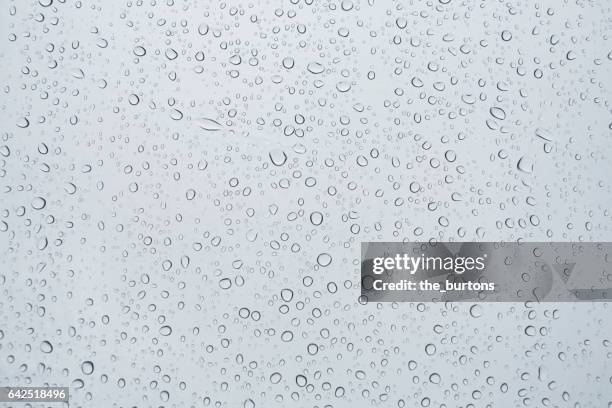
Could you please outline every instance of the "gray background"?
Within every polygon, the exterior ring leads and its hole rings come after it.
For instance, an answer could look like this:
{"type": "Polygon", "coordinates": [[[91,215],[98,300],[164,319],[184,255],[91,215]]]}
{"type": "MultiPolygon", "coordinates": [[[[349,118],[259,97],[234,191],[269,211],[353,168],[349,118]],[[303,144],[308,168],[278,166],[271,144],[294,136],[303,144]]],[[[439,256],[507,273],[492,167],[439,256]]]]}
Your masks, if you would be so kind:
{"type": "Polygon", "coordinates": [[[610,407],[612,398],[610,304],[359,304],[360,241],[443,240],[610,241],[611,221],[611,7],[610,1],[304,1],[145,1],[1,0],[0,211],[0,385],[56,385],[73,387],[71,407],[169,407],[487,407],[610,407]]]}

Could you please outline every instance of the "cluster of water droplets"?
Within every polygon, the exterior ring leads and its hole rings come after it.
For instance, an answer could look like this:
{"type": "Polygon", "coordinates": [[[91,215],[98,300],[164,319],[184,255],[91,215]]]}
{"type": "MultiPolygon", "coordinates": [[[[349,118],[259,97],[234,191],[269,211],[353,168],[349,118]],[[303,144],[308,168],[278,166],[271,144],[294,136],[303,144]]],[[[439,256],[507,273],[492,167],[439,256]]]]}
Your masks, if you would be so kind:
{"type": "Polygon", "coordinates": [[[609,407],[612,384],[609,305],[370,303],[359,295],[360,242],[448,240],[605,241],[611,238],[610,140],[611,4],[605,1],[476,2],[449,0],[409,1],[354,0],[216,1],[139,0],[84,2],[77,0],[8,1],[0,7],[1,23],[0,252],[0,385],[71,386],[71,406],[246,407],[609,407]]]}

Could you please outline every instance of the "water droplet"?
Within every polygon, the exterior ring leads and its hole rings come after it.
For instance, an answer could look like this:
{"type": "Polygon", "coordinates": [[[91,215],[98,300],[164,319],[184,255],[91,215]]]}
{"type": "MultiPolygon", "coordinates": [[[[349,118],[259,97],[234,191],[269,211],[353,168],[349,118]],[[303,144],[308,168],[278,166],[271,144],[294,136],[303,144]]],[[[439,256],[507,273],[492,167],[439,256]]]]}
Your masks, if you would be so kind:
{"type": "Polygon", "coordinates": [[[280,166],[284,165],[287,160],[287,156],[284,151],[283,151],[279,149],[275,149],[269,152],[269,157],[272,163],[276,166],[280,166]]]}
{"type": "Polygon", "coordinates": [[[31,204],[32,208],[36,210],[42,210],[46,205],[46,201],[44,198],[40,197],[36,197],[32,200],[31,204]]]}
{"type": "Polygon", "coordinates": [[[295,63],[294,59],[291,57],[286,57],[282,60],[282,64],[285,69],[291,69],[294,67],[295,63]]]}
{"type": "Polygon", "coordinates": [[[307,66],[307,70],[313,74],[319,74],[323,73],[325,69],[323,65],[321,63],[317,62],[310,62],[307,66]]]}
{"type": "Polygon", "coordinates": [[[324,267],[328,267],[332,262],[332,257],[330,254],[326,253],[320,253],[317,258],[317,262],[320,266],[324,267]]]}
{"type": "Polygon", "coordinates": [[[94,370],[94,366],[93,362],[89,361],[83,361],[81,365],[81,371],[86,375],[90,375],[92,374],[94,370]]]}
{"type": "Polygon", "coordinates": [[[521,171],[528,174],[532,173],[534,168],[534,164],[532,160],[528,157],[526,156],[522,156],[517,163],[517,168],[521,171]]]}
{"type": "Polygon", "coordinates": [[[201,118],[199,122],[199,127],[204,130],[209,131],[218,131],[222,129],[222,125],[216,121],[212,119],[208,118],[201,118]]]}
{"type": "Polygon", "coordinates": [[[28,119],[24,117],[18,120],[17,125],[19,128],[25,128],[29,127],[30,123],[28,119]]]}
{"type": "Polygon", "coordinates": [[[50,342],[45,340],[40,343],[40,350],[44,353],[52,353],[54,348],[50,342]]]}
{"type": "Polygon", "coordinates": [[[140,46],[136,46],[133,50],[133,52],[136,56],[141,57],[146,55],[146,50],[144,47],[140,46]]]}
{"type": "Polygon", "coordinates": [[[553,140],[552,135],[548,130],[541,128],[536,128],[535,133],[536,136],[542,139],[547,141],[551,141],[553,140]]]}
{"type": "Polygon", "coordinates": [[[470,315],[475,318],[478,318],[482,316],[482,306],[479,305],[479,304],[475,304],[471,306],[469,310],[470,311],[470,315]]]}

